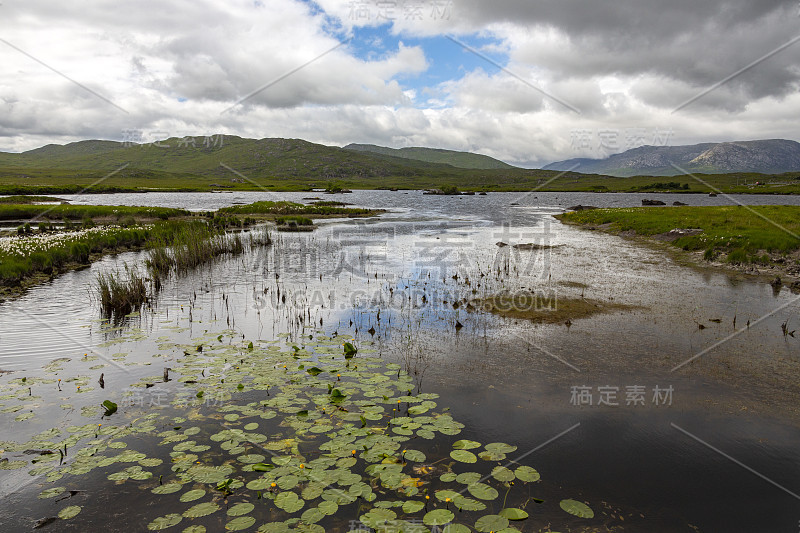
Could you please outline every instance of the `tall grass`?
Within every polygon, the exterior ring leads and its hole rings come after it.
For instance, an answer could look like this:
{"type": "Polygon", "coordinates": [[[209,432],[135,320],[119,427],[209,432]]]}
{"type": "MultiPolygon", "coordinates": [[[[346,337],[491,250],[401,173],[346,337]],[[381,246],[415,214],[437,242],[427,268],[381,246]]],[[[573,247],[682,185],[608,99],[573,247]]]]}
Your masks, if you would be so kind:
{"type": "Polygon", "coordinates": [[[102,273],[98,274],[96,282],[96,291],[98,295],[102,312],[106,315],[118,317],[126,315],[141,308],[148,301],[148,287],[145,279],[137,269],[132,269],[126,263],[124,275],[122,272],[102,273]]]}
{"type": "MultiPolygon", "coordinates": [[[[240,234],[227,234],[219,232],[213,225],[198,221],[176,224],[168,230],[161,227],[159,235],[150,241],[145,263],[152,285],[148,286],[145,279],[136,271],[126,268],[126,275],[123,280],[119,274],[98,275],[97,290],[103,312],[109,316],[118,316],[126,314],[140,307],[149,299],[150,289],[155,292],[159,291],[165,278],[171,275],[185,272],[224,254],[241,254],[248,248],[240,234]]],[[[268,245],[273,243],[268,232],[251,234],[249,246],[268,245]]]]}
{"type": "Polygon", "coordinates": [[[215,257],[228,253],[235,254],[243,253],[245,247],[239,234],[231,234],[218,233],[207,224],[199,222],[184,223],[180,230],[174,234],[153,241],[146,260],[146,264],[151,276],[158,279],[168,276],[171,272],[181,273],[200,265],[215,257]]]}

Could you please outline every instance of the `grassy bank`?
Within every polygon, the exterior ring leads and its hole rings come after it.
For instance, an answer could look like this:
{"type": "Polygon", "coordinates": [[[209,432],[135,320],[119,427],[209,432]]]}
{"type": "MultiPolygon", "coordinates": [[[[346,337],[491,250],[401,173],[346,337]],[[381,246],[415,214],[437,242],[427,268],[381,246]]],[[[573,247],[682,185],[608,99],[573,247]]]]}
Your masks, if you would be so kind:
{"type": "Polygon", "coordinates": [[[114,206],[96,205],[54,205],[14,204],[0,202],[0,220],[29,220],[33,219],[58,221],[63,220],[70,220],[74,221],[87,219],[120,220],[129,217],[136,221],[150,221],[159,219],[163,220],[190,215],[188,211],[181,209],[154,207],[114,206]]]}
{"type": "Polygon", "coordinates": [[[23,237],[14,237],[0,240],[0,295],[9,295],[17,293],[43,279],[49,278],[69,270],[90,264],[92,260],[104,254],[140,249],[172,241],[185,232],[187,225],[195,224],[206,225],[201,222],[163,221],[147,227],[124,228],[120,227],[99,227],[68,233],[49,233],[23,237]]]}
{"type": "Polygon", "coordinates": [[[285,201],[263,201],[245,205],[235,206],[219,209],[218,213],[222,215],[251,215],[271,218],[303,215],[307,217],[362,217],[373,216],[383,211],[359,208],[352,208],[341,205],[326,202],[321,204],[307,205],[285,201]]]}
{"type": "Polygon", "coordinates": [[[603,209],[566,213],[557,217],[564,223],[575,224],[619,233],[626,232],[670,242],[675,246],[687,251],[702,251],[704,259],[736,264],[755,264],[779,266],[788,272],[800,271],[800,214],[800,206],[756,206],[747,208],[740,206],[682,207],[654,207],[603,209]],[[696,231],[675,232],[676,229],[696,231]]]}

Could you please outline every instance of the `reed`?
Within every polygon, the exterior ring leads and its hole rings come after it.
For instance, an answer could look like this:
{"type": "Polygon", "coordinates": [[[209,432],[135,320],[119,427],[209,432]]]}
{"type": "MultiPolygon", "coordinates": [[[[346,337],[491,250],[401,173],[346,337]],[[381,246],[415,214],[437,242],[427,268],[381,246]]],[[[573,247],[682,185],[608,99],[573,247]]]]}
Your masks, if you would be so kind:
{"type": "Polygon", "coordinates": [[[146,280],[136,268],[130,268],[126,263],[124,273],[120,271],[107,273],[99,273],[96,279],[96,291],[99,299],[101,310],[104,315],[118,317],[126,315],[141,308],[148,300],[148,289],[146,280]]]}

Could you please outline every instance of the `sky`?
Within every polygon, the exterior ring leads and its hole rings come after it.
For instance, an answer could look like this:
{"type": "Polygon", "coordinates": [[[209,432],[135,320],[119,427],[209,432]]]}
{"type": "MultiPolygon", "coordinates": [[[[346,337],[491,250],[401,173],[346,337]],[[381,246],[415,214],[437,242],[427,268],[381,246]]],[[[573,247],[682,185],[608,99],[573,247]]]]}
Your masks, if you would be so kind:
{"type": "Polygon", "coordinates": [[[228,134],[251,138],[282,137],[340,146],[355,142],[395,147],[424,146],[482,153],[519,166],[534,168],[572,157],[600,158],[641,145],[672,145],[774,138],[800,140],[800,3],[796,0],[605,0],[601,2],[562,0],[185,0],[124,2],[105,0],[3,0],[0,6],[0,151],[24,151],[48,144],[94,139],[150,142],[169,137],[228,134]]]}

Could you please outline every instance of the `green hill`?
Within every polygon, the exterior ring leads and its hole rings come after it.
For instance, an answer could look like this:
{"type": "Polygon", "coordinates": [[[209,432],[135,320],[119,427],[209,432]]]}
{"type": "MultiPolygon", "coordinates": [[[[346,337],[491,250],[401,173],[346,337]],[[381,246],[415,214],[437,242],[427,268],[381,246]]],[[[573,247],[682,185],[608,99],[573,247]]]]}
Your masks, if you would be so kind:
{"type": "Polygon", "coordinates": [[[517,168],[491,157],[475,153],[419,147],[409,147],[397,149],[368,144],[348,144],[344,149],[360,152],[369,152],[383,155],[433,163],[450,165],[457,168],[470,169],[510,169],[517,168]]]}
{"type": "MultiPolygon", "coordinates": [[[[413,189],[456,187],[465,191],[658,191],[672,188],[664,180],[645,176],[618,178],[602,175],[509,167],[498,169],[457,168],[449,163],[431,162],[388,154],[326,146],[297,139],[247,139],[234,136],[216,136],[213,143],[204,143],[200,136],[194,144],[173,138],[146,145],[110,141],[90,140],[61,145],[49,145],[22,153],[0,153],[0,194],[64,194],[80,191],[90,186],[92,192],[134,191],[283,190],[307,190],[332,186],[354,189],[396,188],[413,189]]],[[[704,175],[704,180],[728,192],[768,192],[777,193],[800,192],[800,182],[796,175],[704,175]],[[752,186],[757,180],[761,189],[757,191],[752,186]]],[[[699,192],[710,190],[689,176],[682,178],[680,192],[699,192]]],[[[460,154],[478,158],[483,162],[496,160],[475,154],[460,154]]]]}

